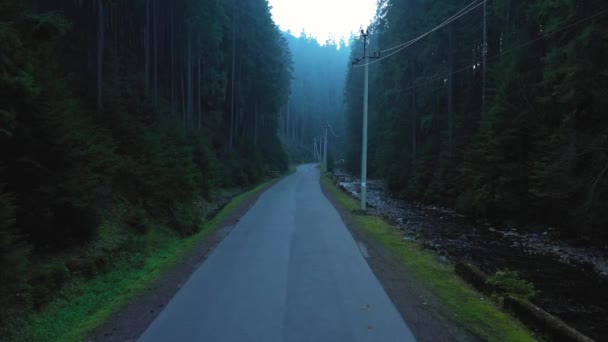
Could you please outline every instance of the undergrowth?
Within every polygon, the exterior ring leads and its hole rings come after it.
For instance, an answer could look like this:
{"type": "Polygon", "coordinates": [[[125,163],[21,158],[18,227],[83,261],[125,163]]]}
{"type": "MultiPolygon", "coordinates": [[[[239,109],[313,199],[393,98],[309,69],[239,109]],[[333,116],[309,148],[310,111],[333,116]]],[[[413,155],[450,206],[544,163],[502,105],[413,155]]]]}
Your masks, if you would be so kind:
{"type": "MultiPolygon", "coordinates": [[[[66,284],[58,289],[59,293],[55,300],[38,311],[34,311],[22,321],[14,325],[8,340],[17,342],[42,341],[80,341],[138,295],[146,291],[165,272],[181,261],[196,245],[220,228],[220,224],[246,200],[268,187],[268,181],[235,198],[212,219],[200,225],[197,233],[188,237],[184,237],[174,230],[162,225],[156,226],[144,233],[131,233],[125,234],[123,230],[116,227],[110,219],[100,227],[101,238],[87,249],[88,257],[83,257],[81,262],[89,263],[89,266],[80,265],[81,269],[89,269],[89,273],[73,274],[66,284]],[[104,250],[109,254],[104,262],[97,261],[94,256],[104,250]]],[[[53,266],[53,276],[64,277],[64,272],[53,266]]],[[[62,265],[61,260],[54,260],[51,265],[62,265]]]]}

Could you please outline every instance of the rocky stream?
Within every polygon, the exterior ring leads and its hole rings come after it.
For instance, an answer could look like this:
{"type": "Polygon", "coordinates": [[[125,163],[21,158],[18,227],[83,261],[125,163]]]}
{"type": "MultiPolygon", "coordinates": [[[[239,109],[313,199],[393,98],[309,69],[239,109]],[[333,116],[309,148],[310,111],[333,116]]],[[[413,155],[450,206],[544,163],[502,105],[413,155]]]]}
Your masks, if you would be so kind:
{"type": "MultiPolygon", "coordinates": [[[[380,180],[372,180],[368,183],[368,199],[369,211],[374,214],[381,215],[392,221],[402,231],[404,240],[417,241],[427,248],[434,250],[451,261],[468,260],[489,274],[493,274],[498,270],[508,269],[519,272],[522,278],[531,281],[539,292],[531,301],[597,341],[608,341],[608,246],[597,247],[575,246],[559,240],[555,231],[549,227],[534,230],[512,227],[495,226],[489,223],[479,223],[449,209],[407,201],[393,197],[380,180]]],[[[339,186],[356,198],[360,198],[360,180],[343,171],[338,170],[333,174],[339,186]]]]}

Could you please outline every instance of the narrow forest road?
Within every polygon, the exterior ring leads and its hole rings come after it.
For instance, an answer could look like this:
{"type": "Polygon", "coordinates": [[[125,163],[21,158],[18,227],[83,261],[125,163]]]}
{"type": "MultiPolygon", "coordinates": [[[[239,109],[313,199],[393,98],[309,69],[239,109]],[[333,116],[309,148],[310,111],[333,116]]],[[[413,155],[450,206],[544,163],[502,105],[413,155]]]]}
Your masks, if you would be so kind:
{"type": "Polygon", "coordinates": [[[322,192],[319,182],[320,170],[313,165],[303,165],[292,175],[282,180],[262,195],[257,202],[180,290],[139,339],[141,341],[278,341],[415,341],[414,337],[368,265],[355,241],[345,226],[339,214],[322,192]]]}

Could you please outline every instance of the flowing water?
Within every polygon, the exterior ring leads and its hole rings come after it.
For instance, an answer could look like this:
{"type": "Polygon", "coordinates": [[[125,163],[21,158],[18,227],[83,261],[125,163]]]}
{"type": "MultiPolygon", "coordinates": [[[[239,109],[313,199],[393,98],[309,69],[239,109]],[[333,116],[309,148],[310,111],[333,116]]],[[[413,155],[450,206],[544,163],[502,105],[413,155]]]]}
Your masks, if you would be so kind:
{"type": "MultiPolygon", "coordinates": [[[[504,269],[518,271],[522,277],[534,283],[539,294],[531,301],[597,341],[608,341],[608,245],[601,248],[571,246],[554,238],[554,230],[549,228],[534,232],[525,231],[516,227],[495,227],[487,223],[480,224],[449,209],[426,205],[394,198],[380,181],[370,180],[368,184],[368,194],[367,201],[372,213],[385,216],[392,221],[403,231],[404,239],[418,241],[427,247],[438,251],[452,260],[468,260],[489,274],[504,269]]],[[[359,179],[341,171],[336,171],[334,177],[339,186],[356,198],[359,198],[359,179]]]]}

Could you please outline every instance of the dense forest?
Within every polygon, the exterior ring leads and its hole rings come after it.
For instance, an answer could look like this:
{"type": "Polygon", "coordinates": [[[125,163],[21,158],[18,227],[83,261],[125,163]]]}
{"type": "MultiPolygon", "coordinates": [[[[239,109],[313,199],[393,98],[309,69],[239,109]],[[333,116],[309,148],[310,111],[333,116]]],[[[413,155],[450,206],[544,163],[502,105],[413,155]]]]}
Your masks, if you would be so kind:
{"type": "MultiPolygon", "coordinates": [[[[533,0],[452,1],[380,0],[376,17],[371,27],[369,51],[381,53],[381,59],[370,59],[370,114],[369,167],[372,174],[385,180],[393,192],[400,196],[450,206],[473,216],[497,220],[507,224],[543,224],[555,226],[566,237],[608,238],[608,174],[608,118],[605,114],[608,103],[608,11],[603,0],[533,0]],[[442,25],[449,18],[455,19],[442,25]]],[[[350,67],[346,87],[346,109],[348,133],[347,166],[353,172],[359,172],[363,67],[350,67]]],[[[351,51],[351,60],[362,56],[362,42],[360,38],[351,51]]]]}
{"type": "Polygon", "coordinates": [[[217,189],[244,188],[287,169],[290,163],[279,139],[280,111],[288,101],[292,72],[292,61],[286,39],[274,23],[266,0],[190,0],[168,1],[153,0],[35,1],[0,0],[0,285],[0,336],[9,331],[23,312],[44,307],[70,279],[102,273],[120,253],[139,250],[132,237],[166,225],[184,237],[199,230],[203,209],[217,189]]]}
{"type": "Polygon", "coordinates": [[[290,33],[285,34],[288,44],[293,56],[293,82],[288,103],[282,109],[282,118],[280,126],[280,136],[290,151],[290,155],[297,157],[301,161],[312,161],[315,138],[318,146],[325,137],[324,129],[327,129],[329,156],[336,155],[343,149],[344,137],[344,94],[343,90],[350,52],[343,38],[337,42],[331,38],[321,45],[315,38],[308,36],[303,31],[297,38],[290,33]]]}

